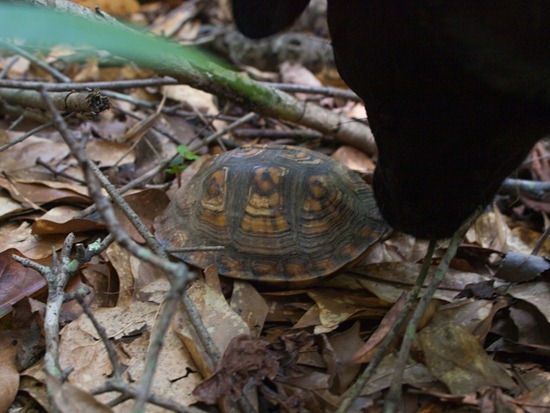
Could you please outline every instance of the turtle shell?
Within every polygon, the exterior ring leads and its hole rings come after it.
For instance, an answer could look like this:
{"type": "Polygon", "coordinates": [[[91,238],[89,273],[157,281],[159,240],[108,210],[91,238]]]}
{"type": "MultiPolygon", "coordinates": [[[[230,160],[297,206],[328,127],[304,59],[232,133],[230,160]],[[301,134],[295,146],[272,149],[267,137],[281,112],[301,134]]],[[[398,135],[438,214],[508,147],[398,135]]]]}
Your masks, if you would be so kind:
{"type": "Polygon", "coordinates": [[[167,209],[155,222],[156,236],[167,249],[195,246],[224,246],[224,250],[208,251],[176,252],[175,256],[193,265],[203,268],[214,263],[220,274],[235,278],[274,283],[306,284],[315,279],[331,274],[359,256],[372,244],[390,230],[377,209],[371,188],[357,175],[335,160],[311,150],[299,147],[250,145],[208,159],[186,186],[178,190],[167,209]]]}

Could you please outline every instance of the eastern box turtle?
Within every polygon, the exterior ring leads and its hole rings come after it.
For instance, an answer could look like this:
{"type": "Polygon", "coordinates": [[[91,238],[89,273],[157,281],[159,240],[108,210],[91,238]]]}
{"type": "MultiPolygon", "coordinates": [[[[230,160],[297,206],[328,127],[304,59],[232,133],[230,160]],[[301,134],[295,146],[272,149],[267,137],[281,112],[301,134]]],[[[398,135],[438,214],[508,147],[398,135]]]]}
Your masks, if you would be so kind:
{"type": "Polygon", "coordinates": [[[223,250],[209,251],[175,252],[175,256],[193,265],[203,268],[214,263],[220,274],[230,277],[271,283],[306,284],[315,279],[331,274],[358,257],[372,244],[390,230],[378,211],[370,187],[357,175],[335,160],[311,150],[299,147],[251,145],[227,152],[207,160],[186,186],[178,190],[167,209],[155,222],[156,236],[168,250],[191,246],[225,246],[223,250]]]}

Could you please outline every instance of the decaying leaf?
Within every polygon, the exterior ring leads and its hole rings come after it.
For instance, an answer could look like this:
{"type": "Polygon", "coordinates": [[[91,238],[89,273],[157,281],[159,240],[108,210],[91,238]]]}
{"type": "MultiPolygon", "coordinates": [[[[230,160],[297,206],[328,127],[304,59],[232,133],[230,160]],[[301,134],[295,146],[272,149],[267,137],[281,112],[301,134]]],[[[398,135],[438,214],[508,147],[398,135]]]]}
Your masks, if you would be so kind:
{"type": "Polygon", "coordinates": [[[446,384],[452,394],[468,394],[489,386],[496,386],[511,390],[516,386],[501,366],[489,358],[477,339],[470,334],[467,330],[457,325],[452,324],[435,328],[428,327],[422,330],[418,336],[426,364],[432,374],[446,384]]]}
{"type": "Polygon", "coordinates": [[[514,252],[509,252],[502,261],[499,270],[494,276],[511,282],[518,282],[529,281],[540,275],[542,272],[547,271],[550,267],[550,262],[544,258],[532,255],[521,254],[514,252]]]}
{"type": "Polygon", "coordinates": [[[0,393],[0,411],[3,412],[7,411],[15,398],[19,387],[19,372],[16,365],[16,354],[17,346],[10,337],[4,335],[0,337],[0,389],[3,389],[0,393]]]}

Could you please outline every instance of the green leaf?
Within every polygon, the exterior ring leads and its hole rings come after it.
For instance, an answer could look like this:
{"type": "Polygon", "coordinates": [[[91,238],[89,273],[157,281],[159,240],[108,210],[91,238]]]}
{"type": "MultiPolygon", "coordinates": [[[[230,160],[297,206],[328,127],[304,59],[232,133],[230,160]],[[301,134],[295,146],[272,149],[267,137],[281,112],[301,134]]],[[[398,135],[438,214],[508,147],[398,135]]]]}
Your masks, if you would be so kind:
{"type": "Polygon", "coordinates": [[[179,145],[177,149],[178,153],[180,154],[183,159],[191,161],[196,160],[200,158],[200,156],[189,150],[189,148],[185,145],[179,145]]]}
{"type": "Polygon", "coordinates": [[[198,69],[212,70],[215,63],[220,64],[221,60],[193,47],[184,47],[157,36],[142,33],[125,26],[112,24],[96,19],[88,19],[77,15],[59,12],[47,8],[5,4],[0,4],[0,37],[4,39],[16,39],[31,43],[35,46],[49,47],[62,44],[72,46],[87,46],[97,49],[105,50],[111,53],[131,60],[143,66],[153,68],[158,64],[171,58],[184,59],[191,65],[198,69]]]}

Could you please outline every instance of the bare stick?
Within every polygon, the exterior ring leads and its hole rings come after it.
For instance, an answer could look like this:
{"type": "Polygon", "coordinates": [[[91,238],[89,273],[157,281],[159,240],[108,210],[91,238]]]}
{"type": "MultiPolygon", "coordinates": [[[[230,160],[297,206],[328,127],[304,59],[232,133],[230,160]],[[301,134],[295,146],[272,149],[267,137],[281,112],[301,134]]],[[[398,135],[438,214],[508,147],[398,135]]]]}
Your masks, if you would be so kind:
{"type": "Polygon", "coordinates": [[[339,407],[335,413],[345,413],[352,404],[354,400],[358,398],[361,392],[371,378],[378,366],[385,356],[392,342],[406,321],[423,285],[428,272],[435,249],[436,244],[433,240],[429,245],[428,250],[424,258],[420,272],[403,308],[394,324],[392,328],[379,346],[372,360],[362,374],[353,385],[345,394],[339,407]]]}
{"type": "Polygon", "coordinates": [[[390,389],[385,401],[384,410],[385,413],[393,413],[397,411],[401,396],[403,376],[404,370],[409,356],[412,343],[416,334],[416,330],[426,310],[438,287],[444,279],[451,261],[455,256],[458,248],[469,228],[481,213],[481,208],[478,208],[469,218],[464,221],[459,229],[454,233],[450,243],[428,287],[424,293],[407,327],[405,335],[402,343],[394,372],[390,389]]]}

